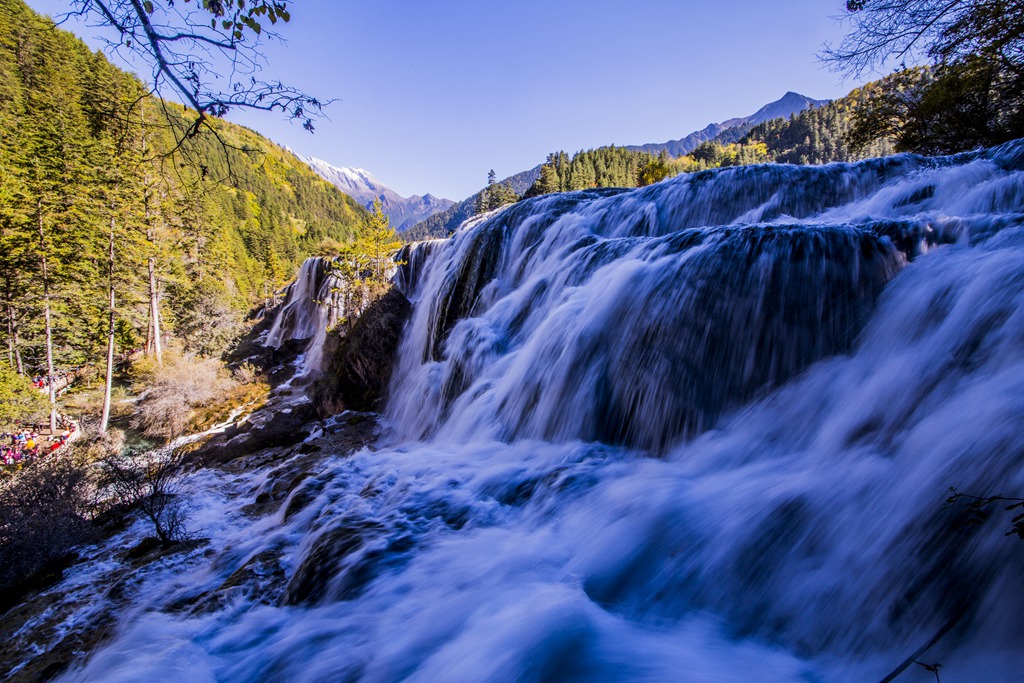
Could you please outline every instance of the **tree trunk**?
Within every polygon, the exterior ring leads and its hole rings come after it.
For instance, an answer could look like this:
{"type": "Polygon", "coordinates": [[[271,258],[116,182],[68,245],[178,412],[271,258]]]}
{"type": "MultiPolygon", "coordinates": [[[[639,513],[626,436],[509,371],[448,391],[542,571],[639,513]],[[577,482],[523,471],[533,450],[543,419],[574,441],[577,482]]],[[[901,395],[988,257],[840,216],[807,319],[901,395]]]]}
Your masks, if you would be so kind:
{"type": "Polygon", "coordinates": [[[47,370],[47,384],[49,393],[50,413],[49,420],[51,433],[56,432],[56,398],[55,377],[53,359],[51,311],[50,300],[50,285],[48,272],[47,257],[41,199],[37,204],[37,220],[43,289],[45,343],[47,370]]]}
{"type": "MultiPolygon", "coordinates": [[[[9,365],[16,369],[19,375],[24,375],[24,369],[19,347],[18,328],[12,294],[13,287],[12,280],[12,274],[9,269],[4,268],[4,293],[8,332],[9,365]]],[[[0,226],[0,238],[4,238],[4,230],[0,226]]]]}
{"type": "Polygon", "coordinates": [[[162,365],[162,354],[160,320],[159,305],[159,294],[156,275],[156,257],[150,257],[148,262],[149,274],[149,290],[150,308],[149,315],[150,319],[151,343],[152,343],[151,352],[155,355],[158,365],[162,365]]]}
{"type": "MultiPolygon", "coordinates": [[[[149,318],[146,351],[146,355],[155,355],[158,365],[162,365],[162,356],[158,285],[156,274],[156,255],[148,258],[149,290],[149,318]]],[[[144,99],[140,105],[141,119],[141,125],[142,161],[146,164],[143,182],[145,189],[143,197],[146,229],[146,237],[155,255],[156,251],[156,237],[153,225],[152,195],[154,183],[150,175],[147,156],[148,152],[148,142],[144,99]]]]}
{"type": "Polygon", "coordinates": [[[19,375],[24,375],[24,368],[19,346],[18,326],[14,319],[15,314],[13,305],[8,301],[7,306],[8,336],[9,354],[12,367],[16,368],[19,375]]]}
{"type": "Polygon", "coordinates": [[[151,314],[151,306],[150,309],[150,316],[148,320],[146,340],[144,347],[144,352],[147,357],[153,355],[153,322],[151,314]]]}
{"type": "Polygon", "coordinates": [[[111,216],[109,238],[108,265],[108,319],[107,360],[104,390],[104,397],[99,431],[102,435],[107,431],[111,409],[111,403],[113,372],[115,348],[115,328],[116,314],[114,281],[115,261],[115,231],[116,225],[114,216],[111,216]]]}
{"type": "Polygon", "coordinates": [[[197,188],[194,202],[195,220],[195,224],[194,228],[196,237],[195,242],[195,261],[197,273],[196,278],[198,282],[202,282],[203,278],[203,256],[202,251],[205,246],[205,242],[202,233],[199,191],[197,188]]]}

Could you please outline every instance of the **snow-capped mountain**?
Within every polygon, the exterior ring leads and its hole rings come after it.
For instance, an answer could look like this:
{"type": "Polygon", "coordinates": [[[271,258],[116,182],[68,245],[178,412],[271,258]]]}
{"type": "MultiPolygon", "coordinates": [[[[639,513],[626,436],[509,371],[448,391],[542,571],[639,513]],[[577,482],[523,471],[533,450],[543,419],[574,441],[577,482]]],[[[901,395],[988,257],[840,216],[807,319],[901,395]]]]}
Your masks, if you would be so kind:
{"type": "Polygon", "coordinates": [[[389,216],[392,225],[398,232],[406,229],[434,214],[447,209],[455,203],[451,200],[435,197],[431,194],[403,197],[380,181],[369,171],[359,168],[335,166],[325,161],[311,157],[299,157],[322,177],[369,209],[376,198],[380,200],[385,214],[389,216]]]}

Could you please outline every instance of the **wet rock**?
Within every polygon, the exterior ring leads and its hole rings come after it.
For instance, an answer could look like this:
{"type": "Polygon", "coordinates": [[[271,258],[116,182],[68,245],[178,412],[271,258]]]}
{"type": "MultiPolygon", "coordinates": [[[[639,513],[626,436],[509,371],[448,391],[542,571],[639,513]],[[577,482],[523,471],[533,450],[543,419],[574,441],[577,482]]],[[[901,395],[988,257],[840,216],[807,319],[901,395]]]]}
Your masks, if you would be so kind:
{"type": "Polygon", "coordinates": [[[0,615],[16,605],[27,596],[37,591],[42,591],[62,580],[66,569],[71,566],[78,556],[74,551],[53,557],[41,565],[39,569],[26,576],[22,581],[5,585],[0,595],[0,615]]]}
{"type": "Polygon", "coordinates": [[[211,613],[219,610],[235,599],[244,599],[252,603],[271,605],[278,601],[286,583],[286,575],[280,561],[283,555],[281,548],[272,548],[256,554],[235,571],[216,589],[180,600],[171,607],[170,611],[180,612],[186,611],[193,616],[211,613]]]}
{"type": "Polygon", "coordinates": [[[245,430],[227,431],[212,438],[203,444],[191,454],[197,462],[208,465],[219,465],[263,449],[287,447],[302,442],[311,434],[313,426],[310,422],[314,416],[313,407],[308,403],[302,403],[290,407],[289,411],[278,412],[270,419],[259,425],[255,425],[245,430]]]}
{"type": "Polygon", "coordinates": [[[288,605],[310,604],[333,600],[346,600],[358,596],[367,585],[387,568],[397,566],[404,562],[408,551],[415,545],[410,534],[399,532],[373,520],[347,518],[321,534],[300,564],[282,597],[282,603],[288,605]]]}
{"type": "Polygon", "coordinates": [[[324,417],[337,414],[347,409],[360,411],[377,410],[383,405],[403,329],[412,312],[412,305],[396,288],[392,288],[361,315],[347,335],[329,334],[325,343],[324,356],[327,360],[325,372],[314,387],[313,397],[317,412],[324,417]]]}
{"type": "MultiPolygon", "coordinates": [[[[304,477],[296,480],[304,484],[302,487],[297,489],[288,501],[288,503],[284,511],[284,521],[290,520],[293,516],[307,507],[316,499],[323,490],[325,483],[323,480],[316,479],[311,481],[303,481],[304,477]]],[[[292,486],[293,490],[298,486],[292,486]]]]}
{"type": "Polygon", "coordinates": [[[347,419],[330,421],[318,428],[322,430],[321,436],[308,442],[298,449],[269,449],[238,458],[223,465],[223,469],[234,472],[248,471],[277,463],[268,473],[265,481],[255,493],[254,502],[242,509],[245,514],[256,517],[276,512],[286,505],[283,514],[286,521],[310,504],[322,492],[323,482],[318,479],[310,480],[322,470],[324,459],[348,455],[368,445],[376,436],[376,421],[374,415],[358,414],[353,416],[352,425],[347,419]]]}
{"type": "MultiPolygon", "coordinates": [[[[73,666],[82,662],[85,653],[92,652],[113,635],[116,621],[112,610],[100,610],[88,623],[77,626],[58,639],[56,643],[47,649],[37,652],[17,648],[27,644],[13,633],[11,642],[4,638],[4,644],[0,648],[0,678],[11,683],[33,683],[54,680],[73,666]]],[[[62,613],[59,609],[54,615],[34,624],[34,628],[39,629],[38,638],[45,639],[56,635],[58,625],[55,621],[62,613]]],[[[18,623],[25,623],[19,618],[18,623]]]]}
{"type": "Polygon", "coordinates": [[[142,558],[160,546],[160,541],[154,537],[145,537],[137,544],[128,550],[125,555],[125,559],[132,560],[136,560],[142,558]]]}
{"type": "Polygon", "coordinates": [[[204,547],[211,542],[208,538],[177,541],[165,545],[158,539],[154,537],[146,537],[126,552],[124,558],[134,565],[139,566],[146,564],[174,555],[187,552],[204,547]]]}
{"type": "Polygon", "coordinates": [[[80,586],[57,585],[44,592],[32,595],[5,613],[0,621],[0,680],[23,682],[47,681],[58,677],[70,668],[81,665],[89,654],[98,650],[115,632],[126,605],[137,599],[146,573],[139,569],[162,561],[168,557],[206,546],[210,541],[203,539],[177,543],[167,549],[152,546],[135,561],[122,563],[97,579],[96,589],[102,592],[103,600],[97,601],[86,620],[72,618],[83,606],[82,600],[87,599],[80,586]]]}
{"type": "Polygon", "coordinates": [[[285,340],[278,349],[263,345],[267,334],[272,328],[280,307],[261,320],[240,340],[238,344],[225,355],[224,359],[230,368],[235,368],[244,363],[248,363],[264,371],[272,386],[277,386],[291,378],[294,373],[293,361],[305,350],[307,340],[285,340]]]}

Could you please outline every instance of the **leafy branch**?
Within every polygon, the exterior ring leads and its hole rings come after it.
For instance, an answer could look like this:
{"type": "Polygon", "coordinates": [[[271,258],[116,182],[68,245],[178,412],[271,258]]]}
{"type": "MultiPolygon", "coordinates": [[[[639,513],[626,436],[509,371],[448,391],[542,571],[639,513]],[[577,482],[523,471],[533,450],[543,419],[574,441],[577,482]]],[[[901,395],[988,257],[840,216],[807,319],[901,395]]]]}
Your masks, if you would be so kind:
{"type": "Polygon", "coordinates": [[[195,118],[178,134],[178,142],[193,137],[203,128],[213,131],[209,117],[221,117],[236,108],[283,113],[289,119],[299,121],[307,131],[314,131],[314,120],[324,116],[323,108],[330,103],[286,84],[257,78],[264,65],[263,49],[266,40],[282,40],[274,27],[290,21],[289,0],[194,0],[128,0],[71,0],[71,11],[59,18],[59,23],[72,16],[81,17],[95,27],[110,27],[116,31],[117,39],[107,41],[109,50],[131,61],[140,60],[152,68],[151,86],[156,95],[171,94],[195,111],[195,118]]]}
{"type": "MultiPolygon", "coordinates": [[[[950,495],[945,502],[954,507],[963,502],[964,524],[980,525],[992,516],[998,503],[1011,503],[1004,507],[1004,511],[1024,510],[1024,498],[1007,497],[1002,495],[986,496],[975,496],[957,491],[954,487],[950,487],[950,495]]],[[[1024,540],[1024,511],[1011,518],[1011,529],[1004,534],[1007,536],[1016,535],[1019,539],[1024,540]]]]}

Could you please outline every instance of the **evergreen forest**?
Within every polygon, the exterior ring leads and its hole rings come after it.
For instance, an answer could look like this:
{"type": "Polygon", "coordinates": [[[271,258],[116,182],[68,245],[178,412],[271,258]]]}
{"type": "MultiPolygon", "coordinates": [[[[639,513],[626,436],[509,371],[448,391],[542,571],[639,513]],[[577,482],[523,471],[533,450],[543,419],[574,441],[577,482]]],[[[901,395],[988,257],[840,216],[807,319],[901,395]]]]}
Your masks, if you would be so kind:
{"type": "Polygon", "coordinates": [[[177,336],[187,352],[218,355],[236,335],[244,318],[256,306],[272,302],[303,258],[322,249],[333,250],[357,236],[368,218],[366,211],[279,146],[248,129],[212,118],[210,130],[197,135],[186,134],[195,112],[149,95],[141,81],[111,65],[105,57],[16,0],[0,0],[0,319],[10,366],[24,375],[39,376],[99,360],[112,327],[119,351],[154,348],[163,336],[177,336]]]}
{"type": "MultiPolygon", "coordinates": [[[[906,81],[908,72],[902,72],[857,88],[844,97],[817,108],[810,108],[788,118],[778,118],[751,127],[743,126],[727,129],[711,140],[703,142],[687,155],[674,157],[663,151],[659,155],[615,145],[582,151],[570,156],[564,150],[549,154],[537,180],[524,196],[529,197],[552,193],[599,187],[642,187],[679,174],[722,167],[764,163],[815,164],[852,161],[892,154],[896,149],[894,138],[886,132],[870,133],[858,128],[859,114],[869,109],[871,105],[906,81]]],[[[927,70],[916,69],[909,72],[919,76],[927,70]]]]}

